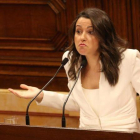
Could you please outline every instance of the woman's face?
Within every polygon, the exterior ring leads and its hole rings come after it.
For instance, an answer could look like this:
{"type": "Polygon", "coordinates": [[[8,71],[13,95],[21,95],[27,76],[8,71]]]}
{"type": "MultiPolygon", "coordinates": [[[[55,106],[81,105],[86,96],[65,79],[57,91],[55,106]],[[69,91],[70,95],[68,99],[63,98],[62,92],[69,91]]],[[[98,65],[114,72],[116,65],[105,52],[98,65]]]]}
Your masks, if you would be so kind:
{"type": "Polygon", "coordinates": [[[94,36],[94,29],[92,25],[91,20],[87,18],[82,17],[78,19],[76,23],[76,25],[74,40],[76,48],[79,53],[79,54],[87,56],[94,55],[100,54],[99,53],[98,49],[99,47],[99,43],[98,39],[94,36]]]}

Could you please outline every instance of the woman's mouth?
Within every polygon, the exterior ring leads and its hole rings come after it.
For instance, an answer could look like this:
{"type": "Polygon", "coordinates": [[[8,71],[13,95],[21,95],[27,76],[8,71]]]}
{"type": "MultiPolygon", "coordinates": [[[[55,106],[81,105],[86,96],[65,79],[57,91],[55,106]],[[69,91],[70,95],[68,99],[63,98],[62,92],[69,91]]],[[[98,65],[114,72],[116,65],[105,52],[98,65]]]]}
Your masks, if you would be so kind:
{"type": "Polygon", "coordinates": [[[86,46],[86,44],[82,43],[78,45],[82,47],[86,46]]]}

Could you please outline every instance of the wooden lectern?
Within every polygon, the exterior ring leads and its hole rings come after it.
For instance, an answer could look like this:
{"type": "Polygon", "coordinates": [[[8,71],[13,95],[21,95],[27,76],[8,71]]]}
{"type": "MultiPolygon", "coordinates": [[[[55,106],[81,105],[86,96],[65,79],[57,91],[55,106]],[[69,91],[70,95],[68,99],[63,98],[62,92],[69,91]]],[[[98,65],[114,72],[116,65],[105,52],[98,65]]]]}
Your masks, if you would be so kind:
{"type": "Polygon", "coordinates": [[[11,125],[0,124],[0,140],[140,140],[140,134],[136,133],[131,133],[115,132],[105,131],[87,130],[78,129],[62,128],[42,127],[32,126],[11,125]]]}

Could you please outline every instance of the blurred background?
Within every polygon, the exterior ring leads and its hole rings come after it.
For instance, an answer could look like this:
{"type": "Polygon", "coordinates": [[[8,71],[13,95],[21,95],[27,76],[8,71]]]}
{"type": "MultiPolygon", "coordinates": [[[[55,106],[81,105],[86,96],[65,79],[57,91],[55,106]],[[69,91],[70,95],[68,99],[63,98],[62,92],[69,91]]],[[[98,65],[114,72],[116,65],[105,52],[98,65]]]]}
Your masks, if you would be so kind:
{"type": "MultiPolygon", "coordinates": [[[[19,89],[19,84],[24,83],[32,86],[36,86],[40,88],[44,86],[47,81],[53,76],[56,70],[60,64],[62,55],[65,49],[69,44],[67,36],[68,29],[70,25],[78,13],[82,10],[87,7],[96,7],[106,11],[112,20],[116,29],[117,33],[123,38],[129,41],[131,48],[140,50],[140,0],[17,0],[0,0],[0,88],[10,88],[8,87],[19,89]]],[[[61,91],[68,91],[67,84],[67,79],[63,68],[55,79],[47,88],[48,90],[61,91]]]]}

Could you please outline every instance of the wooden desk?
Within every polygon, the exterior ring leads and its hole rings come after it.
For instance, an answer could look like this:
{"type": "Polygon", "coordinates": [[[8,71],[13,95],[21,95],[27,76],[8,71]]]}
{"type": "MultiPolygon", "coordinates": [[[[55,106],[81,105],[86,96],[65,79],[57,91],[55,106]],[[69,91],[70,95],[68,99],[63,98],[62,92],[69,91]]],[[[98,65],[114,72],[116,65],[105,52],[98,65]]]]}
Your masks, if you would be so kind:
{"type": "Polygon", "coordinates": [[[79,129],[62,128],[46,127],[27,126],[9,125],[0,125],[0,139],[3,140],[9,140],[7,139],[16,140],[55,140],[140,140],[140,134],[136,133],[128,133],[108,131],[87,130],[79,129]]]}

